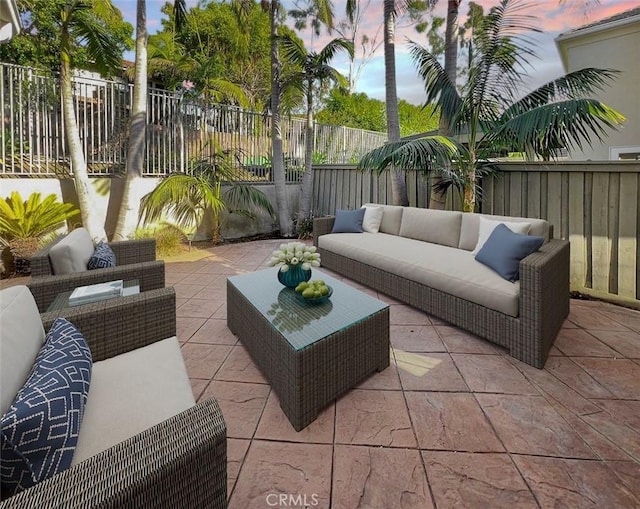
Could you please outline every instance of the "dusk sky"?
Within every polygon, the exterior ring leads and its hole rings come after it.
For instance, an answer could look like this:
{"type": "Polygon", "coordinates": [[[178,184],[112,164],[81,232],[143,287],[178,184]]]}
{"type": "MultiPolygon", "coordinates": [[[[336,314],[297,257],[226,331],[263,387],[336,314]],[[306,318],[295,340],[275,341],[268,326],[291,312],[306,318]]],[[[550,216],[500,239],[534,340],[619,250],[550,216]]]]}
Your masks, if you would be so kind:
{"type": "MultiPolygon", "coordinates": [[[[539,18],[543,33],[534,35],[537,44],[536,51],[540,59],[532,63],[531,75],[532,89],[563,74],[562,64],[553,39],[559,34],[581,26],[636,7],[640,4],[639,0],[600,0],[599,4],[591,0],[567,0],[562,7],[558,0],[544,0],[530,3],[534,6],[531,13],[539,18]]],[[[408,54],[407,38],[424,45],[426,39],[411,27],[400,27],[396,37],[396,68],[398,87],[398,97],[415,104],[422,104],[424,100],[423,85],[408,54]]],[[[384,100],[384,64],[382,47],[367,65],[357,85],[357,91],[366,92],[369,96],[384,100]]],[[[382,0],[372,0],[365,16],[364,30],[373,36],[383,22],[382,0]]],[[[147,0],[147,21],[149,33],[153,33],[161,28],[161,16],[160,9],[166,0],[147,0]]],[[[113,0],[114,4],[121,10],[125,19],[135,26],[136,0],[113,0]]],[[[334,0],[336,21],[344,16],[344,6],[347,0],[334,0]]],[[[344,59],[336,58],[333,64],[337,69],[345,73],[347,69],[344,59]]],[[[435,13],[445,18],[446,1],[442,0],[436,8],[435,13]]],[[[475,0],[487,9],[497,4],[497,0],[475,0]]],[[[334,34],[330,36],[324,35],[314,44],[319,48],[325,42],[338,35],[334,34]]],[[[468,1],[463,1],[460,8],[460,14],[466,14],[468,7],[468,1]]],[[[198,0],[187,0],[188,6],[195,6],[198,0]]],[[[288,9],[293,2],[284,0],[283,5],[288,9]]],[[[308,36],[301,34],[308,46],[310,44],[308,36]]],[[[133,61],[133,52],[124,56],[133,61]]],[[[595,61],[593,65],[604,65],[595,61]]]]}

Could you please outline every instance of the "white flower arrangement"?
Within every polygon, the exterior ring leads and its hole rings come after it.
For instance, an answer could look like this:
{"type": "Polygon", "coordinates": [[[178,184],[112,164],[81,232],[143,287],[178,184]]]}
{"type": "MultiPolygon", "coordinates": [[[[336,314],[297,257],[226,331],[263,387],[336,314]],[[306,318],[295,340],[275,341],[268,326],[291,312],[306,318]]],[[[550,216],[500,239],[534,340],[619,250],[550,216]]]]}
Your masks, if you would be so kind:
{"type": "Polygon", "coordinates": [[[281,265],[280,272],[286,272],[292,267],[300,265],[303,270],[311,270],[311,267],[316,267],[320,266],[320,255],[316,250],[316,246],[309,246],[300,242],[291,242],[286,244],[281,244],[278,249],[274,251],[271,258],[268,262],[268,266],[274,266],[281,265]]]}

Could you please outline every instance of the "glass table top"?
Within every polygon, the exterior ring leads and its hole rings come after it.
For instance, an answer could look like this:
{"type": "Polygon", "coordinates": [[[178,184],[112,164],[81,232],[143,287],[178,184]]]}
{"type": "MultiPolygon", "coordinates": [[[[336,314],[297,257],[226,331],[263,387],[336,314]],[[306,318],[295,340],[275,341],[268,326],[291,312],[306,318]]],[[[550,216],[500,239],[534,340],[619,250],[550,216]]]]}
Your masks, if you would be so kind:
{"type": "Polygon", "coordinates": [[[278,332],[284,336],[294,349],[299,350],[313,343],[352,325],[388,307],[388,305],[325,274],[314,267],[311,280],[321,279],[334,290],[329,302],[321,304],[310,304],[303,302],[293,289],[286,288],[277,280],[277,267],[248,274],[228,277],[228,281],[245,296],[261,315],[265,317],[278,332]]]}

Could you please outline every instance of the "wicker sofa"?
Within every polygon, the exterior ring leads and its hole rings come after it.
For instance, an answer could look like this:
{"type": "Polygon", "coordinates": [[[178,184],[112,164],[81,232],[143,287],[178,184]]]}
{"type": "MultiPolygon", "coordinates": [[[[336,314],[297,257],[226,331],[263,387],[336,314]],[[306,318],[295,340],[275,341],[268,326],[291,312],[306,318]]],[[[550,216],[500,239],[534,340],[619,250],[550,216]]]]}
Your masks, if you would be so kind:
{"type": "Polygon", "coordinates": [[[19,286],[3,290],[0,295],[2,327],[0,331],[2,394],[2,415],[6,412],[26,379],[45,335],[60,313],[81,331],[89,346],[93,363],[88,394],[77,444],[70,467],[0,502],[0,508],[154,508],[178,507],[187,508],[226,508],[226,427],[218,403],[212,399],[196,404],[176,337],[175,293],[173,288],[154,290],[135,295],[40,315],[27,287],[19,286]]]}
{"type": "Polygon", "coordinates": [[[30,259],[31,275],[29,286],[35,298],[40,312],[44,312],[50,304],[59,293],[72,290],[76,287],[117,280],[138,280],[140,285],[140,292],[163,288],[165,284],[164,260],[156,260],[156,246],[155,239],[145,239],[114,242],[108,244],[116,256],[116,266],[91,270],[84,270],[72,273],[56,274],[49,254],[53,247],[84,229],[78,229],[67,235],[62,235],[39,251],[30,259]]]}
{"type": "Polygon", "coordinates": [[[569,311],[569,242],[553,238],[553,228],[545,220],[474,214],[372,204],[365,207],[383,207],[382,220],[377,233],[331,233],[335,216],[315,218],[313,226],[314,243],[320,252],[323,266],[506,348],[513,357],[538,368],[543,367],[556,336],[569,311]],[[480,216],[493,220],[531,223],[529,234],[544,237],[545,242],[540,249],[522,260],[519,265],[520,279],[515,283],[506,280],[476,260],[471,252],[478,241],[480,216]]]}

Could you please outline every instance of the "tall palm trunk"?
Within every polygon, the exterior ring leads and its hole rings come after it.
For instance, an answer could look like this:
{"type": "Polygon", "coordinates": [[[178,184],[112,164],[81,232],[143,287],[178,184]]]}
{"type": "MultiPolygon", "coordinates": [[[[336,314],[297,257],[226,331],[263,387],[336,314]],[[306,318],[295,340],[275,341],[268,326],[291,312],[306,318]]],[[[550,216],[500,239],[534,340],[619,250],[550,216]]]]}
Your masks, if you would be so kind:
{"type": "MultiPolygon", "coordinates": [[[[400,137],[396,77],[395,54],[395,7],[394,0],[384,0],[384,45],[386,104],[387,127],[388,133],[388,142],[394,142],[399,141],[400,137]]],[[[394,205],[401,205],[405,206],[409,205],[406,187],[405,176],[405,172],[400,169],[392,169],[391,174],[392,197],[394,205]]]]}
{"type": "Polygon", "coordinates": [[[307,219],[311,214],[313,178],[312,161],[313,157],[314,141],[313,99],[313,80],[309,79],[307,83],[307,106],[306,125],[305,148],[305,169],[302,180],[302,192],[300,210],[298,217],[299,220],[307,219]]]}
{"type": "Polygon", "coordinates": [[[272,123],[271,127],[272,147],[272,168],[279,222],[281,236],[290,237],[293,233],[293,223],[289,213],[285,174],[284,164],[282,131],[280,113],[280,64],[277,35],[277,19],[280,2],[276,0],[272,0],[270,6],[271,28],[271,104],[272,123]]]}
{"type": "Polygon", "coordinates": [[[133,102],[126,166],[126,178],[114,236],[114,240],[125,240],[136,228],[138,216],[139,201],[134,199],[133,193],[142,177],[145,159],[146,139],[147,93],[147,40],[146,17],[146,0],[137,0],[135,72],[133,102]]]}
{"type": "MultiPolygon", "coordinates": [[[[72,84],[71,56],[63,50],[61,56],[60,76],[62,96],[62,104],[65,132],[71,161],[75,184],[83,226],[87,229],[94,240],[106,240],[106,234],[103,221],[100,221],[95,209],[96,195],[88,176],[86,160],[84,154],[75,113],[72,84]]],[[[69,33],[62,33],[62,47],[68,47],[69,33]]]]}
{"type": "MultiPolygon", "coordinates": [[[[460,0],[448,0],[447,16],[445,34],[445,51],[444,70],[452,84],[456,82],[457,72],[457,57],[458,53],[457,30],[457,21],[459,10],[460,0]]],[[[435,186],[442,180],[439,175],[432,174],[431,179],[430,208],[443,210],[446,205],[446,196],[442,193],[436,190],[435,186]]],[[[442,115],[439,122],[439,134],[445,136],[451,136],[451,131],[448,120],[442,115]]]]}

